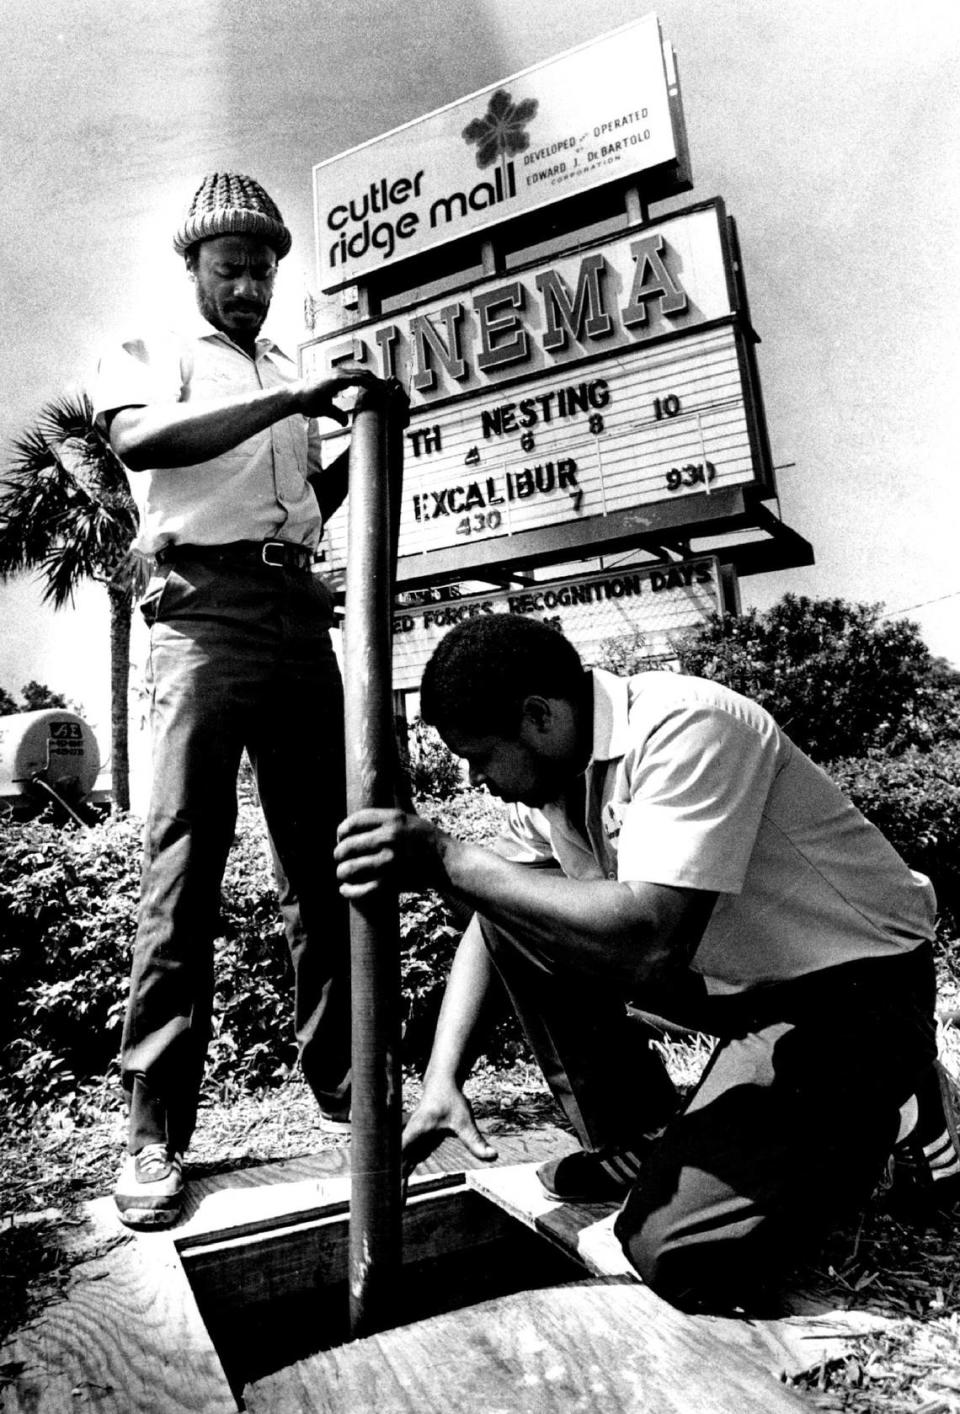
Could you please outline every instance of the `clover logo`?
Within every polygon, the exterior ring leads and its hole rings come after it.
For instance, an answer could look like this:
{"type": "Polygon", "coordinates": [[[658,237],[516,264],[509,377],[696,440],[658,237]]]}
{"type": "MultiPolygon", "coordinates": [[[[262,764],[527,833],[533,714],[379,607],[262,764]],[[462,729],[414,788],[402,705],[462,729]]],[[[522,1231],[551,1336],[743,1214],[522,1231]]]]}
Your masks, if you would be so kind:
{"type": "Polygon", "coordinates": [[[499,157],[506,190],[507,177],[507,159],[529,148],[530,139],[525,129],[536,115],[539,105],[536,99],[525,99],[515,104],[507,90],[499,89],[490,97],[485,117],[473,119],[461,132],[467,144],[477,144],[476,163],[481,169],[491,166],[499,157]]]}

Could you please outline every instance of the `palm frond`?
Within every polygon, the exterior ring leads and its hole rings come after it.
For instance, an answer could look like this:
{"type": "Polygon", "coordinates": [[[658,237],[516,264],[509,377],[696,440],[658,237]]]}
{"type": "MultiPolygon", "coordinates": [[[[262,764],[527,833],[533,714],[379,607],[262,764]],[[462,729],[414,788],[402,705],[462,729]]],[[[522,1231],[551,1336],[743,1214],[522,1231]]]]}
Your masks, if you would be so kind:
{"type": "Polygon", "coordinates": [[[137,529],[137,514],[122,465],[94,421],[91,403],[83,391],[70,391],[46,403],[33,425],[13,440],[8,465],[0,474],[0,579],[37,568],[46,584],[44,597],[59,607],[72,601],[75,589],[82,579],[114,580],[128,555],[137,529]]]}
{"type": "Polygon", "coordinates": [[[15,450],[15,458],[5,473],[6,479],[0,490],[0,577],[5,578],[37,566],[49,548],[51,524],[60,516],[68,500],[68,485],[62,470],[47,448],[43,452],[24,438],[15,450]]]}
{"type": "Polygon", "coordinates": [[[54,461],[48,440],[37,424],[12,439],[13,459],[10,471],[28,471],[52,465],[54,461]]]}
{"type": "Polygon", "coordinates": [[[85,439],[93,425],[92,407],[84,391],[70,390],[52,399],[44,405],[37,417],[37,429],[47,442],[57,443],[72,438],[85,439]]]}
{"type": "Polygon", "coordinates": [[[135,508],[122,464],[94,419],[92,404],[83,390],[66,393],[46,404],[38,418],[38,429],[51,447],[58,449],[60,457],[80,488],[95,501],[126,507],[135,514],[135,508]]]}

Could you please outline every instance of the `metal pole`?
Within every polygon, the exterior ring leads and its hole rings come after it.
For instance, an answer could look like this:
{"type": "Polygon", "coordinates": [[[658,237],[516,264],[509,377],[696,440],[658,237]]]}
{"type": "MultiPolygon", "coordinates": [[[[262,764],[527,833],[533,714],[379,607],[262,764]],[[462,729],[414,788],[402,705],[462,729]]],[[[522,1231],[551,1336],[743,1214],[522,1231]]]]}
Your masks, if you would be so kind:
{"type": "MultiPolygon", "coordinates": [[[[397,890],[382,889],[374,898],[350,904],[352,1007],[352,1134],[349,1254],[349,1317],[351,1337],[356,1338],[383,1328],[401,1264],[401,1116],[399,923],[397,890]]],[[[345,626],[345,726],[348,811],[392,804],[395,754],[392,713],[391,642],[393,555],[389,462],[395,460],[396,435],[391,426],[390,388],[362,389],[355,408],[350,454],[349,513],[345,626]]]]}

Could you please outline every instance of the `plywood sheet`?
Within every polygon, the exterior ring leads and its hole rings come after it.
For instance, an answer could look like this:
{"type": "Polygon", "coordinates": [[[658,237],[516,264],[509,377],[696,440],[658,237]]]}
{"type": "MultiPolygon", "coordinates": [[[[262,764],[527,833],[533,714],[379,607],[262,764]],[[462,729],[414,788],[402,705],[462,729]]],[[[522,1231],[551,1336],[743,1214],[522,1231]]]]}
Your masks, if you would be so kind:
{"type": "Polygon", "coordinates": [[[698,1408],[716,1414],[782,1414],[809,1408],[804,1401],[781,1384],[750,1353],[666,1304],[640,1284],[616,1278],[587,1280],[506,1297],[364,1339],[300,1362],[245,1389],[244,1396],[250,1414],[344,1414],[507,1414],[687,1414],[698,1408]]]}
{"type": "MultiPolygon", "coordinates": [[[[531,1163],[468,1174],[466,1185],[576,1258],[590,1272],[600,1276],[617,1276],[640,1281],[612,1231],[618,1207],[612,1204],[584,1205],[564,1204],[548,1198],[536,1178],[536,1163],[531,1163]]],[[[763,1320],[693,1317],[732,1346],[742,1346],[777,1376],[793,1376],[831,1360],[842,1358],[856,1338],[892,1325],[887,1317],[863,1311],[836,1309],[808,1299],[803,1302],[804,1313],[763,1320]]],[[[786,1293],[785,1308],[795,1309],[786,1293]]]]}

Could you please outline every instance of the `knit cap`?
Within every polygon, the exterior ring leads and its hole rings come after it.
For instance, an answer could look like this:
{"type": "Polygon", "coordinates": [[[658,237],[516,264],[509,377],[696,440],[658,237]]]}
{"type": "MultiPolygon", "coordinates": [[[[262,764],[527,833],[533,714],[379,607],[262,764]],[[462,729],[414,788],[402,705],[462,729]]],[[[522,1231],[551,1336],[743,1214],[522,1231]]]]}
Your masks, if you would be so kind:
{"type": "Polygon", "coordinates": [[[229,234],[243,234],[259,237],[274,248],[280,260],[291,250],[292,238],[276,205],[262,187],[252,178],[243,174],[218,172],[206,176],[193,198],[184,221],[174,237],[174,249],[181,256],[190,245],[206,239],[229,234]]]}

